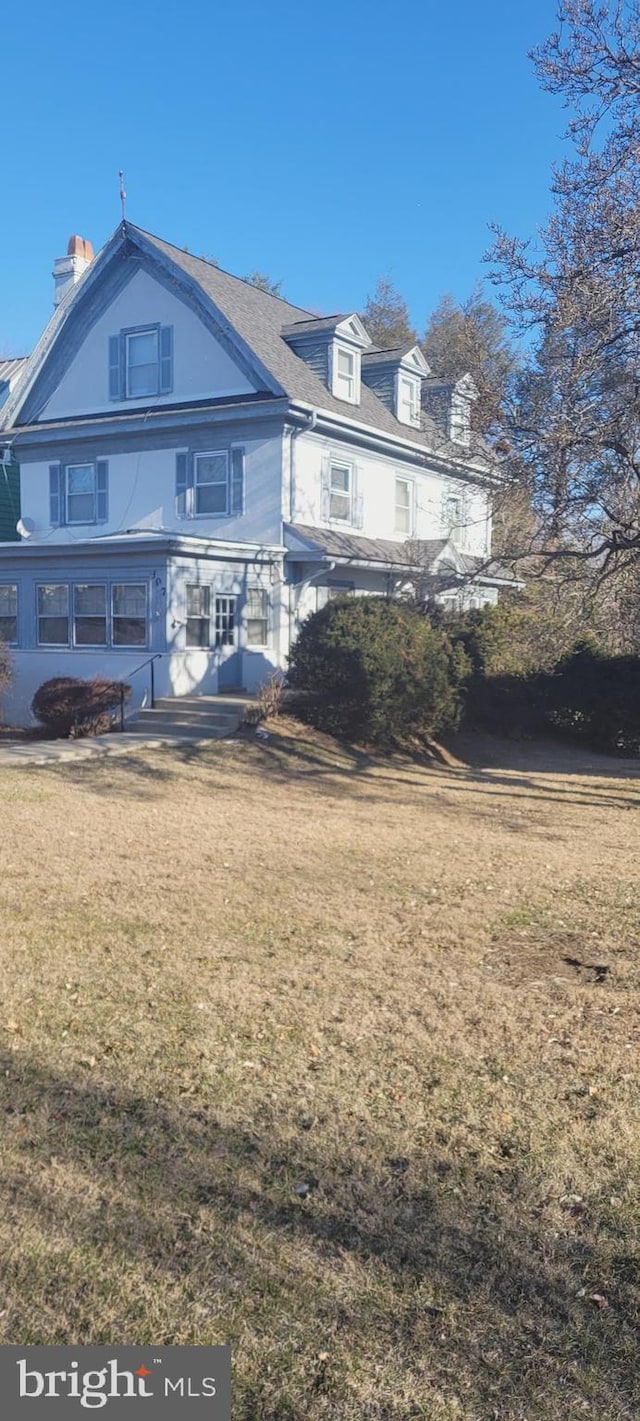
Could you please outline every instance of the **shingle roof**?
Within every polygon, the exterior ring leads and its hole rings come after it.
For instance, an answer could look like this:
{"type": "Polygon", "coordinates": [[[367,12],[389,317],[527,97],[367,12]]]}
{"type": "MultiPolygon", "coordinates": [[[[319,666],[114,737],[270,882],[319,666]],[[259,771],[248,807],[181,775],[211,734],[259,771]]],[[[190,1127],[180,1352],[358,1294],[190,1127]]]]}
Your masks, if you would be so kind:
{"type": "Polygon", "coordinates": [[[330,558],[359,562],[378,562],[384,566],[415,566],[416,548],[420,549],[421,565],[432,565],[447,545],[447,539],[437,539],[423,540],[407,549],[407,544],[385,539],[373,539],[356,535],[337,529],[322,529],[308,525],[293,524],[285,526],[285,543],[287,543],[287,533],[292,533],[294,537],[308,543],[314,551],[318,551],[330,558]]]}
{"type": "Polygon", "coordinates": [[[362,363],[368,366],[379,364],[389,364],[401,361],[410,351],[414,349],[415,341],[404,346],[381,349],[368,350],[361,355],[362,363]]]}
{"type": "MultiPolygon", "coordinates": [[[[292,305],[288,302],[226,272],[203,259],[192,255],[127,222],[127,231],[139,236],[182,270],[201,287],[290,398],[340,415],[426,449],[450,455],[460,461],[460,450],[443,438],[436,425],[427,415],[423,416],[422,427],[409,430],[391,412],[363,381],[361,387],[360,405],[354,407],[336,398],[310,366],[292,350],[282,334],[283,328],[295,325],[301,330],[300,323],[316,325],[318,320],[314,313],[292,305]]],[[[343,318],[334,316],[326,319],[329,324],[343,318]]]]}
{"type": "Polygon", "coordinates": [[[314,317],[297,321],[282,327],[283,334],[292,336],[320,332],[334,331],[352,313],[345,313],[322,317],[314,317]]]}

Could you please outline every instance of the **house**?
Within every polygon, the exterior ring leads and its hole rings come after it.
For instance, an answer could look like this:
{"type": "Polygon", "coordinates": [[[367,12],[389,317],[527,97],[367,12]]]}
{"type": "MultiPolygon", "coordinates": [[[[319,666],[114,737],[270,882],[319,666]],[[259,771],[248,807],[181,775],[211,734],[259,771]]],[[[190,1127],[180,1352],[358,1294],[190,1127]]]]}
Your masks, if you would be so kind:
{"type": "MultiPolygon", "coordinates": [[[[8,449],[3,458],[0,454],[0,542],[19,542],[20,536],[17,530],[17,525],[20,518],[20,490],[19,467],[8,449]]],[[[17,384],[23,368],[26,363],[26,356],[0,360],[0,419],[2,406],[17,384]]]]}
{"type": "Polygon", "coordinates": [[[463,598],[474,605],[495,601],[502,579],[490,560],[492,468],[486,451],[469,429],[474,387],[468,378],[448,388],[433,379],[420,349],[376,349],[357,314],[315,317],[124,221],[96,257],[85,239],[74,237],[54,268],[55,306],[52,318],[0,409],[0,459],[19,462],[21,479],[20,545],[0,542],[0,636],[13,647],[14,687],[6,712],[25,723],[34,689],[53,674],[108,675],[131,681],[133,707],[149,702],[152,666],[156,692],[167,697],[257,687],[274,668],[282,668],[301,621],[328,598],[345,591],[382,593],[427,572],[444,597],[463,598]]]}

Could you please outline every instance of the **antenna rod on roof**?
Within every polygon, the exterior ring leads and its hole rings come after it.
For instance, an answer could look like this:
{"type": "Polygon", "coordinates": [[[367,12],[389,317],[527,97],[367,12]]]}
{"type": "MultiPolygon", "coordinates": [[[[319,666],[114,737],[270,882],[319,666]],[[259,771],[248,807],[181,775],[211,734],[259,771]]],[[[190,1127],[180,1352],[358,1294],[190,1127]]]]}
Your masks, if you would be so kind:
{"type": "Polygon", "coordinates": [[[124,185],[124,174],[121,169],[119,172],[119,177],[120,187],[119,192],[122,210],[122,217],[123,223],[126,219],[126,200],[127,194],[124,185]]]}

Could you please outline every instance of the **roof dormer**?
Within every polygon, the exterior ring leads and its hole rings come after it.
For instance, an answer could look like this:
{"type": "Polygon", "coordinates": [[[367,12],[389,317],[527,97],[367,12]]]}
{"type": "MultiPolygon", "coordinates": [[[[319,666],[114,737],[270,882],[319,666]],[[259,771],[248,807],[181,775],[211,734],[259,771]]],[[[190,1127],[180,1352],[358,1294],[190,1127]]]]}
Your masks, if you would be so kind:
{"type": "Polygon", "coordinates": [[[371,341],[358,315],[354,313],[348,316],[340,315],[303,320],[284,327],[281,334],[299,357],[312,367],[337,399],[356,406],[360,402],[361,366],[362,352],[371,345],[371,341]]]}
{"type": "Polygon", "coordinates": [[[478,396],[478,390],[470,374],[465,374],[456,381],[431,379],[425,383],[423,403],[443,435],[453,443],[465,448],[469,447],[471,440],[471,405],[478,396]]]}
{"type": "Polygon", "coordinates": [[[402,424],[419,428],[420,422],[422,380],[430,374],[430,368],[418,344],[408,348],[400,347],[383,350],[367,351],[362,358],[362,378],[402,424]]]}

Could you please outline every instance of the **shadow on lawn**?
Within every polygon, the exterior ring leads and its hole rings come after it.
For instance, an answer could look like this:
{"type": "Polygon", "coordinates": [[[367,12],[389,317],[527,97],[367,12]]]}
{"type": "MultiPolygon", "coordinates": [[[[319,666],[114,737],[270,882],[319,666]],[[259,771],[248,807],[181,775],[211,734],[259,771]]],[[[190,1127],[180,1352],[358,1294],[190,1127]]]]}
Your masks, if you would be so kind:
{"type": "MultiPolygon", "coordinates": [[[[200,778],[204,792],[236,787],[243,781],[254,786],[258,775],[285,784],[313,784],[327,797],[347,797],[355,784],[359,799],[410,804],[412,793],[417,804],[427,792],[440,789],[439,807],[481,819],[496,812],[492,804],[484,808],[477,796],[517,809],[519,803],[572,805],[615,810],[640,808],[640,795],[614,788],[614,784],[640,778],[640,767],[624,761],[617,762],[608,757],[589,756],[570,747],[565,768],[562,748],[553,745],[546,756],[544,744],[505,749],[505,768],[482,763],[496,753],[477,750],[478,763],[449,767],[422,753],[375,754],[314,734],[280,732],[272,726],[266,740],[242,735],[222,747],[215,741],[196,744],[184,742],[143,755],[135,752],[115,758],[76,762],[68,761],[42,768],[44,772],[100,795],[137,799],[156,798],[191,771],[195,782],[200,778]],[[449,793],[461,800],[459,807],[445,802],[449,793]],[[557,783],[559,775],[571,777],[566,785],[557,783]],[[528,773],[523,773],[528,753],[531,761],[528,773]]],[[[490,737],[478,737],[478,746],[484,745],[490,737]]],[[[514,821],[514,831],[525,827],[514,821]]]]}
{"type": "MultiPolygon", "coordinates": [[[[83,1283],[68,1277],[66,1293],[51,1276],[43,1285],[41,1321],[25,1329],[20,1296],[29,1285],[29,1257],[5,1265],[5,1288],[13,1301],[4,1320],[6,1340],[30,1343],[118,1341],[132,1318],[117,1316],[117,1273],[139,1269],[153,1279],[154,1301],[148,1317],[137,1318],[139,1341],[224,1341],[211,1321],[186,1339],[182,1312],[171,1311],[171,1284],[179,1284],[215,1311],[240,1297],[241,1329],[255,1329],[266,1357],[276,1353],[290,1324],[312,1353],[327,1343],[336,1357],[336,1374],[317,1383],[331,1392],[331,1414],[302,1395],[279,1408],[257,1380],[237,1379],[234,1421],[293,1421],[343,1413],[338,1342],[366,1363],[371,1339],[405,1360],[407,1370],[428,1351],[430,1377],[445,1395],[463,1395],[471,1414],[490,1418],[629,1417],[640,1400],[637,1366],[638,1317],[633,1258],[624,1240],[600,1231],[592,1243],[580,1229],[560,1235],[544,1223],[544,1203],[532,1203],[523,1166],[506,1158],[490,1173],[436,1145],[410,1159],[382,1159],[374,1138],[358,1154],[336,1154],[301,1114],[297,1133],[278,1138],[278,1115],[256,1121],[256,1128],[222,1129],[212,1108],[162,1103],[112,1087],[59,1078],[14,1056],[7,1059],[1,1087],[9,1127],[18,1125],[13,1164],[4,1163],[0,1193],[5,1223],[27,1241],[33,1225],[55,1241],[60,1258],[84,1249],[90,1261],[83,1283]],[[600,1311],[588,1294],[610,1293],[610,1305],[600,1311]],[[49,1183],[52,1160],[65,1183],[58,1188],[49,1183]],[[308,1198],[296,1197],[295,1184],[311,1182],[308,1198]],[[356,1272],[343,1266],[349,1257],[360,1266],[356,1272]],[[163,1313],[163,1278],[170,1293],[163,1313]],[[371,1304],[379,1286],[385,1297],[371,1304]]],[[[405,1421],[428,1413],[397,1404],[381,1383],[379,1405],[365,1412],[373,1421],[405,1421]]],[[[39,1316],[36,1296],[29,1315],[39,1316]]]]}

